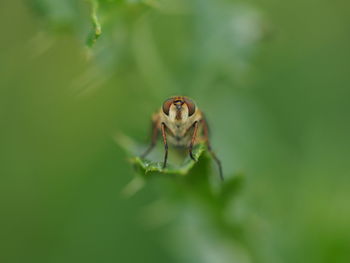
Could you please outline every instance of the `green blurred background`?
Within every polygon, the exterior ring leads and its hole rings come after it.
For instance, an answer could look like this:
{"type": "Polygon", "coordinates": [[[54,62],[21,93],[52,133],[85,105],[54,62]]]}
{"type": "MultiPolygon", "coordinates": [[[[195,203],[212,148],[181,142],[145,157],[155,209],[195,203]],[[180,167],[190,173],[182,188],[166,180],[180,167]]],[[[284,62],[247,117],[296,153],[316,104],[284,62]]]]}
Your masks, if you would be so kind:
{"type": "MultiPolygon", "coordinates": [[[[85,44],[93,29],[90,19],[91,1],[55,0],[28,0],[24,1],[1,1],[0,6],[0,158],[0,224],[0,262],[7,262],[294,262],[350,262],[350,162],[349,123],[350,73],[350,3],[346,1],[306,0],[287,1],[265,0],[236,1],[220,0],[100,0],[97,12],[103,33],[91,48],[85,44]],[[148,181],[142,190],[130,198],[125,198],[119,193],[135,176],[135,172],[127,160],[128,155],[113,139],[116,134],[123,133],[140,143],[146,143],[149,134],[150,116],[168,96],[182,94],[192,97],[205,112],[211,125],[213,146],[222,160],[227,181],[237,173],[244,173],[243,187],[223,207],[196,184],[184,184],[185,178],[157,177],[148,181]],[[218,213],[229,224],[223,228],[218,213]]],[[[211,183],[217,187],[217,173],[214,167],[201,173],[208,173],[211,183]]]]}

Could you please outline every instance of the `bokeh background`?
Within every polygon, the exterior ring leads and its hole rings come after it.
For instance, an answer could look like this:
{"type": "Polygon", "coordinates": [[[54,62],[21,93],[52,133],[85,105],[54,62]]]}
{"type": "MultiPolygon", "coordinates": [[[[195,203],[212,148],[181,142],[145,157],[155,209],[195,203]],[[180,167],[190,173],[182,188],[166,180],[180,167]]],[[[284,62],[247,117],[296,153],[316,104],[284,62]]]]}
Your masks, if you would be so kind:
{"type": "Polygon", "coordinates": [[[0,157],[0,208],[0,262],[244,262],[338,262],[350,262],[350,139],[349,103],[350,65],[350,4],[346,1],[306,0],[283,1],[267,0],[233,1],[223,0],[106,0],[94,1],[50,0],[0,1],[0,157]],[[137,175],[128,160],[128,153],[114,141],[115,134],[124,134],[141,144],[148,142],[150,116],[168,96],[182,94],[192,97],[205,112],[211,125],[213,146],[222,160],[227,182],[238,174],[244,174],[242,186],[227,194],[224,206],[204,189],[199,178],[194,185],[185,181],[197,172],[217,188],[218,177],[215,168],[194,170],[184,178],[158,176],[148,180],[143,188],[131,197],[125,198],[120,192],[137,175]],[[95,10],[103,32],[95,42],[91,10],[95,10]]]}

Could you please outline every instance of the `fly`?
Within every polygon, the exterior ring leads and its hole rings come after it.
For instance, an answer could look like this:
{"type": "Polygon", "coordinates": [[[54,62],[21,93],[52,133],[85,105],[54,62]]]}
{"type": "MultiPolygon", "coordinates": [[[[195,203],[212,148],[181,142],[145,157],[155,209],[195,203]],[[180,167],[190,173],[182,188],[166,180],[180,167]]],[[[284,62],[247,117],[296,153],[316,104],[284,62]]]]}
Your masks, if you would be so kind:
{"type": "Polygon", "coordinates": [[[191,160],[197,161],[193,154],[193,147],[199,142],[203,142],[206,144],[207,148],[214,160],[218,165],[220,177],[223,180],[222,166],[220,161],[212,150],[209,139],[209,129],[208,124],[201,110],[197,108],[193,100],[184,96],[176,96],[165,100],[160,110],[152,116],[152,137],[150,145],[141,157],[146,157],[156,144],[159,134],[161,132],[165,149],[163,168],[166,168],[168,156],[168,143],[172,145],[188,149],[191,160]]]}

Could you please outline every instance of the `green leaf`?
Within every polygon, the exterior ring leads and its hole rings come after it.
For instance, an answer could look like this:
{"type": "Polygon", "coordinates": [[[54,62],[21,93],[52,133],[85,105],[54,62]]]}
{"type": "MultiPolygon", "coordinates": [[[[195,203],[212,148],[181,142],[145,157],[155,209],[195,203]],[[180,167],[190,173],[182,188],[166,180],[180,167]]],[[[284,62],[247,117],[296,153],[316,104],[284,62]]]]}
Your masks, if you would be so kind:
{"type": "MultiPolygon", "coordinates": [[[[244,179],[244,174],[240,173],[233,174],[227,177],[224,181],[220,180],[219,175],[212,174],[211,170],[208,165],[210,160],[209,155],[206,154],[206,145],[201,143],[195,146],[193,150],[193,154],[197,162],[194,161],[187,155],[183,161],[178,164],[172,162],[168,162],[167,167],[163,170],[163,162],[152,160],[152,158],[143,158],[139,157],[143,151],[148,147],[144,145],[139,144],[129,137],[123,134],[118,134],[115,138],[116,143],[120,146],[131,156],[129,160],[134,166],[137,174],[131,182],[126,186],[122,192],[122,196],[130,197],[143,188],[148,180],[154,177],[169,175],[174,178],[180,176],[183,178],[176,180],[172,180],[171,185],[176,188],[182,189],[180,192],[189,194],[196,199],[202,200],[206,205],[211,206],[215,209],[224,210],[229,203],[240,191],[243,185],[244,179]]],[[[163,151],[159,151],[159,156],[162,156],[163,151]]],[[[157,148],[153,150],[157,153],[157,148]]],[[[216,214],[222,214],[217,211],[216,214]]]]}
{"type": "MultiPolygon", "coordinates": [[[[170,163],[167,163],[167,167],[163,169],[163,162],[161,162],[139,157],[139,156],[142,151],[141,149],[146,147],[140,146],[134,141],[130,138],[124,135],[119,134],[115,139],[118,144],[127,151],[131,155],[135,155],[129,159],[131,163],[135,165],[138,171],[139,169],[143,174],[147,174],[151,172],[157,172],[166,174],[170,174],[185,175],[195,166],[196,162],[193,161],[188,155],[182,163],[178,165],[170,163]]],[[[200,160],[200,158],[205,151],[206,147],[204,144],[199,144],[194,147],[193,151],[193,155],[196,160],[200,160]]]]}
{"type": "MultiPolygon", "coordinates": [[[[131,162],[143,170],[146,174],[150,172],[160,172],[166,174],[171,174],[186,175],[192,169],[196,162],[191,159],[192,158],[187,157],[184,162],[180,165],[167,164],[167,168],[163,169],[163,162],[161,162],[151,161],[146,158],[136,157],[134,157],[130,159],[131,162]]],[[[196,160],[199,160],[200,156],[204,153],[205,149],[205,145],[201,144],[199,144],[194,148],[193,153],[194,156],[196,160]]]]}

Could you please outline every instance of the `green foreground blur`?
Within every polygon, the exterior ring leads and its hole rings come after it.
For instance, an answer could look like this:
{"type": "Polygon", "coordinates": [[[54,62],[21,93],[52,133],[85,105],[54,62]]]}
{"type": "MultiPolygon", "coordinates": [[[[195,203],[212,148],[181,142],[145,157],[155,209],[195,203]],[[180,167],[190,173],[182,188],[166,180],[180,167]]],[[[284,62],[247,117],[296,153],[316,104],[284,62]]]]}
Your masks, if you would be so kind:
{"type": "MultiPolygon", "coordinates": [[[[0,262],[9,263],[117,262],[292,263],[350,263],[350,139],[350,88],[350,51],[349,17],[350,1],[297,1],[159,0],[102,0],[98,1],[42,0],[0,2],[0,237],[0,262]],[[129,161],[130,154],[114,140],[118,134],[124,134],[139,144],[141,152],[149,140],[151,115],[171,95],[187,95],[194,99],[206,115],[211,125],[212,145],[222,161],[226,180],[221,184],[215,165],[209,159],[201,160],[185,176],[157,175],[144,181],[132,181],[140,175],[129,161]],[[122,194],[131,187],[136,189],[131,196],[122,194]]],[[[161,141],[149,158],[156,162],[162,160],[161,141]]],[[[176,160],[172,153],[169,164],[176,160]]]]}

